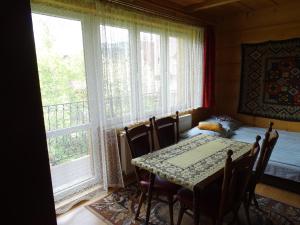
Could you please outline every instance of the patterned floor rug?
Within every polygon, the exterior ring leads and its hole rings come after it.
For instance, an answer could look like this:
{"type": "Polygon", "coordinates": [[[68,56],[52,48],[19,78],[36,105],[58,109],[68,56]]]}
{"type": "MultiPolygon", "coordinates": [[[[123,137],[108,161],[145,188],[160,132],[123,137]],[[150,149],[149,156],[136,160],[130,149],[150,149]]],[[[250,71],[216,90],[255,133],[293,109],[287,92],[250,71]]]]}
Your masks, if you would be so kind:
{"type": "MultiPolygon", "coordinates": [[[[140,216],[140,219],[134,221],[134,213],[138,204],[138,196],[136,195],[137,187],[134,185],[130,185],[124,189],[120,189],[97,201],[87,206],[88,209],[105,222],[111,225],[139,225],[144,223],[146,205],[143,205],[140,216]]],[[[260,206],[259,210],[252,206],[250,213],[251,219],[251,225],[300,225],[300,209],[266,198],[259,196],[258,201],[260,206]]],[[[169,224],[169,217],[168,206],[162,202],[153,201],[151,210],[150,223],[153,225],[165,225],[169,224]]],[[[185,214],[181,225],[192,225],[193,221],[191,217],[185,214]]],[[[244,210],[241,209],[239,213],[239,224],[243,225],[247,224],[245,219],[244,210]]],[[[179,205],[175,203],[174,210],[174,223],[177,224],[177,218],[179,205]]],[[[209,220],[203,217],[200,220],[200,224],[210,224],[209,220]]],[[[227,217],[228,222],[232,220],[227,217]]],[[[224,224],[228,224],[226,221],[224,224]]]]}

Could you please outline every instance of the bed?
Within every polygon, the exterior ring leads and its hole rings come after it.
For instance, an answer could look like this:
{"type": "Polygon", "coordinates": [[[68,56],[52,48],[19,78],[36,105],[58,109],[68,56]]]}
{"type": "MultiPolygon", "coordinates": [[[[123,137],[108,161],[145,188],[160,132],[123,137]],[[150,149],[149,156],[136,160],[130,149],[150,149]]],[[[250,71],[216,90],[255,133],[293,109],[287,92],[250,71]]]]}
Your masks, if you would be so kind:
{"type": "MultiPolygon", "coordinates": [[[[291,132],[283,130],[277,130],[279,134],[279,138],[276,144],[266,168],[264,177],[262,178],[262,182],[285,189],[291,191],[295,192],[300,193],[300,132],[291,132]]],[[[256,135],[260,135],[263,139],[266,129],[266,128],[253,127],[239,124],[236,129],[228,134],[207,130],[202,130],[197,127],[191,129],[180,134],[180,138],[185,139],[197,135],[202,134],[215,135],[240,141],[251,143],[254,143],[256,135]]],[[[207,121],[212,121],[212,119],[208,119],[207,121]]]]}

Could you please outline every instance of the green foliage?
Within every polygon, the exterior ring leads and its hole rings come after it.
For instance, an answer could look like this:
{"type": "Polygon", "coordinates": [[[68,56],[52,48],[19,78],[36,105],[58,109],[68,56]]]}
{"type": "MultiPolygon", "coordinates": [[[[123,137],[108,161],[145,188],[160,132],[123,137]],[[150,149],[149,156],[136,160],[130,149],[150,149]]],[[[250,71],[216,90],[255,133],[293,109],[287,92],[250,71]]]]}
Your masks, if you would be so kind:
{"type": "Polygon", "coordinates": [[[88,151],[89,147],[87,133],[85,132],[79,132],[77,133],[73,133],[69,135],[48,139],[48,144],[49,154],[50,164],[53,166],[61,164],[65,162],[77,159],[88,154],[89,153],[88,151]]]}
{"type": "MultiPolygon", "coordinates": [[[[42,24],[43,31],[38,33],[36,38],[40,38],[38,42],[42,44],[37,47],[37,57],[42,98],[44,109],[44,114],[46,129],[51,130],[68,127],[84,123],[88,120],[87,106],[81,104],[86,104],[87,96],[83,50],[72,51],[68,54],[63,54],[57,47],[55,37],[51,35],[48,25],[43,21],[37,21],[42,24]],[[50,107],[48,105],[57,105],[50,107]]],[[[89,153],[88,151],[89,147],[87,139],[87,133],[79,132],[75,132],[70,134],[56,137],[48,139],[48,146],[50,162],[52,166],[76,159],[89,153]]]]}
{"type": "Polygon", "coordinates": [[[79,51],[68,55],[64,55],[58,51],[55,47],[55,38],[51,34],[47,25],[48,24],[43,23],[43,30],[42,34],[44,34],[38,38],[42,38],[42,46],[37,50],[39,74],[42,95],[43,105],[49,105],[73,102],[78,101],[85,101],[87,96],[86,87],[84,64],[83,51],[79,51]]]}

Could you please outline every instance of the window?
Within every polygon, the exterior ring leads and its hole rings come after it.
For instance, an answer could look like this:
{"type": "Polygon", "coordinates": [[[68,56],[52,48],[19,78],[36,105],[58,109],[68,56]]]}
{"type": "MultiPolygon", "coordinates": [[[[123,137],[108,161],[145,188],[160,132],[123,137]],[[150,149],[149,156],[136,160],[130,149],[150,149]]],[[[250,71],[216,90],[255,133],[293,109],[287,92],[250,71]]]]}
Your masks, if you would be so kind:
{"type": "Polygon", "coordinates": [[[105,26],[101,25],[100,30],[101,44],[100,49],[102,60],[103,80],[104,102],[105,113],[108,118],[113,119],[119,118],[123,116],[123,115],[128,117],[131,113],[132,104],[130,100],[131,96],[130,76],[130,72],[129,39],[129,33],[127,29],[117,27],[109,26],[105,26]]]}
{"type": "Polygon", "coordinates": [[[118,161],[115,128],[121,128],[126,125],[149,119],[153,116],[161,116],[184,110],[201,106],[202,66],[202,29],[168,22],[137,15],[132,16],[130,12],[122,12],[118,9],[100,10],[91,16],[81,12],[75,13],[45,7],[37,8],[37,13],[33,14],[34,31],[44,115],[55,200],[59,202],[96,185],[100,183],[105,186],[109,181],[106,170],[111,170],[110,166],[104,161],[115,157],[114,166],[118,161]]]}
{"type": "Polygon", "coordinates": [[[171,108],[175,108],[177,104],[178,105],[185,101],[180,101],[181,99],[179,98],[184,98],[185,94],[184,89],[180,89],[180,86],[185,87],[185,83],[184,76],[179,76],[180,72],[180,69],[181,65],[179,59],[180,61],[180,56],[178,39],[174,37],[169,37],[169,44],[168,49],[169,49],[168,53],[169,65],[169,71],[168,75],[169,83],[168,89],[169,93],[169,103],[171,108]],[[180,90],[184,92],[180,94],[180,90]]]}
{"type": "Polygon", "coordinates": [[[88,89],[86,83],[86,78],[84,52],[82,34],[82,22],[77,19],[64,18],[39,14],[34,13],[32,16],[39,73],[45,125],[46,130],[53,189],[56,198],[63,192],[69,192],[76,189],[80,186],[95,182],[96,178],[96,174],[94,164],[93,143],[95,139],[92,135],[91,113],[89,108],[88,89]]]}
{"type": "Polygon", "coordinates": [[[141,105],[140,109],[142,110],[141,114],[144,115],[144,118],[155,115],[157,112],[161,112],[162,108],[162,86],[163,78],[162,80],[161,49],[161,40],[160,35],[154,33],[140,32],[140,74],[142,98],[141,99],[141,105]]]}
{"type": "Polygon", "coordinates": [[[105,99],[105,117],[108,118],[107,124],[111,127],[118,127],[147,119],[153,116],[160,116],[173,113],[177,110],[185,110],[201,106],[201,98],[202,74],[200,68],[202,64],[201,55],[201,41],[196,38],[194,39],[181,32],[170,32],[165,29],[155,29],[145,26],[133,26],[129,23],[112,21],[111,23],[106,21],[106,24],[100,24],[100,33],[101,45],[99,49],[102,58],[100,66],[103,78],[103,88],[105,99]],[[120,23],[120,27],[115,25],[120,23]]]}

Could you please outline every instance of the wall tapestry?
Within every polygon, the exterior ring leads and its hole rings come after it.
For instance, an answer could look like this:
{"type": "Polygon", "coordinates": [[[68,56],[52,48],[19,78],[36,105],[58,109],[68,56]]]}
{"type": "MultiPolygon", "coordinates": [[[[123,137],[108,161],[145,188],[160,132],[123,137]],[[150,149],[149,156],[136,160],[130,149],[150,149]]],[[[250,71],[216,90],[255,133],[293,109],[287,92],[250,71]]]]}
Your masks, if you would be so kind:
{"type": "Polygon", "coordinates": [[[238,112],[240,113],[277,119],[293,121],[300,121],[300,38],[292,39],[280,41],[271,41],[255,44],[242,44],[242,65],[239,107],[238,112]]]}

